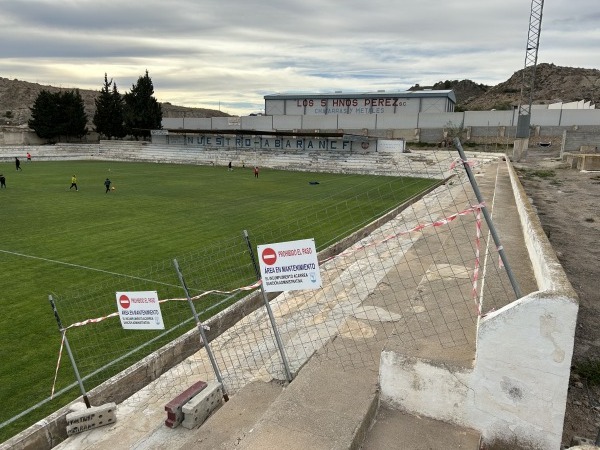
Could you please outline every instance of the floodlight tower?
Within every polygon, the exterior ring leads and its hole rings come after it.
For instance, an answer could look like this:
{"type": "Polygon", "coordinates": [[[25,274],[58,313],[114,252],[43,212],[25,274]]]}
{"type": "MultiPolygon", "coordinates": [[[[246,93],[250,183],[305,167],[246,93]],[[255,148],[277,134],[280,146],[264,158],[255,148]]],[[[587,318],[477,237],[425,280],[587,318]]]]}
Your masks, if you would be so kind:
{"type": "Polygon", "coordinates": [[[516,138],[529,138],[529,132],[530,120],[534,89],[540,36],[544,0],[532,0],[526,51],[525,61],[519,106],[516,138]]]}

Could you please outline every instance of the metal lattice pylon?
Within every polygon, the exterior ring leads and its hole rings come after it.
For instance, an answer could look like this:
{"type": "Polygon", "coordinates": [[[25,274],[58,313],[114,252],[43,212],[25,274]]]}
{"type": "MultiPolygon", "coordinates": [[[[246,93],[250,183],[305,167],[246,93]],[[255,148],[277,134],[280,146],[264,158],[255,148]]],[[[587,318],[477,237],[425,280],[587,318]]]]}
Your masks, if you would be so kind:
{"type": "Polygon", "coordinates": [[[526,50],[525,63],[523,71],[523,79],[520,98],[518,120],[516,138],[525,138],[529,137],[529,132],[531,109],[532,105],[538,54],[544,0],[532,0],[528,34],[526,50]]]}

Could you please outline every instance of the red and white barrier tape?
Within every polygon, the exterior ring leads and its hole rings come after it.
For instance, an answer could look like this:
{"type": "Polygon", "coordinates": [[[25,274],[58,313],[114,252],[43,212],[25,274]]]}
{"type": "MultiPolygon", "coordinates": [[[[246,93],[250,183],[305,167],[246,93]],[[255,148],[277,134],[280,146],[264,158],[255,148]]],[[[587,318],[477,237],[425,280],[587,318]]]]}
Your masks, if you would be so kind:
{"type": "Polygon", "coordinates": [[[456,168],[457,164],[459,164],[460,163],[469,165],[469,167],[473,167],[477,165],[477,161],[471,160],[463,160],[460,158],[456,158],[450,165],[450,169],[452,170],[456,168]]]}
{"type": "MultiPolygon", "coordinates": [[[[89,319],[79,322],[74,323],[62,330],[62,335],[55,375],[51,391],[51,399],[53,398],[55,390],[56,382],[61,361],[66,335],[67,329],[83,326],[92,323],[97,323],[112,317],[116,317],[119,315],[118,311],[98,318],[89,319]]],[[[229,291],[214,290],[206,291],[198,295],[190,298],[196,300],[210,294],[216,293],[223,294],[231,294],[240,291],[245,291],[254,290],[262,284],[262,280],[259,280],[251,285],[245,286],[229,291]]],[[[170,301],[187,301],[187,298],[174,298],[168,299],[159,300],[159,304],[170,301]]]]}
{"type": "Polygon", "coordinates": [[[55,375],[51,391],[51,394],[50,399],[53,399],[54,395],[57,378],[60,365],[64,346],[66,329],[65,331],[64,329],[62,332],[61,342],[57,364],[55,372],[55,375]]]}
{"type": "MultiPolygon", "coordinates": [[[[191,298],[191,300],[196,300],[201,298],[207,295],[216,293],[221,294],[231,294],[240,291],[246,291],[253,290],[260,286],[263,281],[259,280],[251,285],[242,287],[229,291],[214,290],[206,291],[202,293],[191,298]]],[[[65,330],[71,328],[83,326],[92,323],[97,323],[105,320],[112,317],[116,317],[120,314],[118,312],[114,312],[105,316],[97,318],[88,319],[83,321],[74,323],[65,328],[65,330]]],[[[164,303],[170,301],[187,301],[187,298],[173,298],[167,299],[159,300],[159,303],[164,303]]]]}
{"type": "Polygon", "coordinates": [[[481,305],[478,300],[478,293],[477,289],[479,276],[480,260],[480,254],[481,232],[481,210],[479,210],[476,217],[476,230],[475,253],[475,260],[473,276],[473,280],[472,295],[476,305],[477,310],[479,317],[481,314],[481,305]]]}
{"type": "Polygon", "coordinates": [[[402,231],[386,237],[380,240],[376,241],[356,247],[351,247],[340,253],[340,254],[329,257],[320,261],[320,263],[323,263],[333,259],[337,256],[347,256],[370,247],[377,246],[392,239],[418,231],[421,231],[426,228],[431,227],[437,227],[445,225],[455,220],[457,217],[466,215],[482,209],[485,205],[484,201],[481,203],[473,206],[460,212],[453,214],[445,218],[432,222],[423,224],[419,224],[410,230],[402,231]]]}
{"type": "Polygon", "coordinates": [[[74,323],[65,328],[65,330],[70,328],[83,326],[92,323],[96,323],[100,322],[109,318],[118,316],[118,312],[115,312],[105,316],[97,318],[89,319],[79,322],[74,323]]]}

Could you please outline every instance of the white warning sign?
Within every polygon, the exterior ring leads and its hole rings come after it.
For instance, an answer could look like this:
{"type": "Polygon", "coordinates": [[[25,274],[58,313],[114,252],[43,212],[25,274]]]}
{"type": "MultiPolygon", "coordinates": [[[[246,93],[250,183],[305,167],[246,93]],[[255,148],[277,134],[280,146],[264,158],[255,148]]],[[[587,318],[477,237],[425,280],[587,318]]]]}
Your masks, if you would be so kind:
{"type": "Polygon", "coordinates": [[[154,329],[164,329],[164,326],[157,291],[139,291],[137,292],[116,292],[117,305],[120,319],[123,329],[147,330],[154,329]]]}
{"type": "Polygon", "coordinates": [[[314,239],[303,240],[261,245],[257,246],[263,287],[266,292],[275,292],[297,290],[316,289],[321,287],[321,279],[314,239]]]}

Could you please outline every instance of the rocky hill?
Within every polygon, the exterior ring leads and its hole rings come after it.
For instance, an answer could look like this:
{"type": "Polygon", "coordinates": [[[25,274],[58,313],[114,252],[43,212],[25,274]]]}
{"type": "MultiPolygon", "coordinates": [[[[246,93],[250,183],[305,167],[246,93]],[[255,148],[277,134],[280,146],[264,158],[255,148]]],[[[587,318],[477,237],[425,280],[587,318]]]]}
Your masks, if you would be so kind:
{"type": "MultiPolygon", "coordinates": [[[[600,104],[600,70],[557,66],[553,64],[543,63],[537,65],[534,104],[547,104],[560,101],[565,102],[584,100],[600,104]]],[[[441,81],[431,86],[414,85],[410,90],[431,89],[453,89],[457,98],[457,110],[470,110],[511,109],[518,106],[524,70],[518,70],[507,80],[495,86],[489,86],[466,79],[441,81]]],[[[52,92],[73,90],[75,88],[61,88],[16,80],[11,80],[0,77],[0,125],[16,126],[26,124],[30,116],[30,108],[41,91],[46,90],[52,92]]],[[[178,106],[162,102],[163,117],[189,117],[222,117],[230,115],[216,110],[178,106]]],[[[79,89],[84,102],[86,112],[91,123],[95,110],[95,99],[99,91],[79,89]]]]}
{"type": "MultiPolygon", "coordinates": [[[[0,77],[0,125],[7,126],[17,126],[26,124],[31,116],[30,108],[41,91],[45,90],[50,92],[71,91],[77,88],[62,88],[23,81],[15,79],[11,80],[0,77]]],[[[185,112],[185,117],[194,118],[219,117],[226,117],[230,115],[217,110],[177,106],[167,102],[161,104],[164,118],[175,117],[182,117],[185,112]]],[[[89,120],[88,128],[92,127],[91,123],[96,109],[94,100],[99,95],[100,87],[97,91],[93,90],[78,89],[84,102],[85,111],[89,120]]]]}
{"type": "Polygon", "coordinates": [[[478,98],[485,94],[491,87],[483,84],[478,84],[470,80],[447,80],[438,82],[431,86],[422,86],[418,84],[408,90],[413,91],[426,89],[441,90],[454,90],[457,100],[458,107],[461,108],[468,102],[478,98]]]}
{"type": "MultiPolygon", "coordinates": [[[[553,64],[541,63],[537,65],[533,104],[547,104],[557,102],[567,102],[584,100],[600,104],[600,70],[557,66],[553,64]]],[[[472,110],[511,109],[519,105],[523,76],[523,70],[518,70],[506,81],[494,86],[478,84],[470,80],[453,80],[441,81],[426,88],[435,89],[453,89],[457,98],[457,106],[459,110],[472,110]]],[[[423,86],[415,85],[410,90],[424,89],[423,86]]]]}

